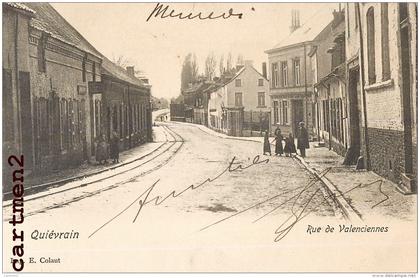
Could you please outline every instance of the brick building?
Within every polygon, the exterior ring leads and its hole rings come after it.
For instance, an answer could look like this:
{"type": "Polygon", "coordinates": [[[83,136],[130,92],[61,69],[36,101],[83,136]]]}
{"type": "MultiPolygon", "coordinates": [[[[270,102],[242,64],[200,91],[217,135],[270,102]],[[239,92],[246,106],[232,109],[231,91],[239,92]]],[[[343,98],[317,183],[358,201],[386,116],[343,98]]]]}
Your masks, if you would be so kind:
{"type": "Polygon", "coordinates": [[[89,158],[92,151],[90,145],[92,138],[90,131],[90,114],[88,86],[88,82],[100,78],[101,55],[47,3],[35,3],[17,4],[3,4],[4,19],[3,24],[4,43],[3,56],[9,58],[3,59],[4,79],[6,84],[11,83],[12,91],[6,86],[4,107],[15,111],[6,114],[5,120],[10,123],[3,126],[6,133],[5,142],[11,142],[12,129],[15,137],[16,149],[22,151],[25,156],[25,168],[42,171],[69,166],[80,162],[89,158]],[[10,61],[19,60],[20,64],[15,70],[15,81],[9,82],[10,61]],[[21,17],[22,12],[32,11],[31,17],[21,17]],[[15,48],[8,47],[15,43],[15,48]],[[8,59],[12,56],[18,56],[13,59],[8,59]],[[10,107],[7,103],[13,103],[10,107]]]}
{"type": "MultiPolygon", "coordinates": [[[[111,138],[111,133],[116,132],[120,139],[120,150],[124,150],[152,140],[152,130],[151,87],[135,77],[134,71],[134,67],[127,67],[126,70],[114,64],[105,57],[103,57],[101,81],[91,82],[89,84],[92,97],[91,111],[92,119],[92,132],[94,139],[99,138],[101,134],[105,134],[107,139],[111,138]]],[[[94,140],[92,147],[97,143],[94,140]]]]}
{"type": "Polygon", "coordinates": [[[417,7],[415,3],[348,3],[346,7],[346,44],[348,79],[348,94],[350,110],[350,144],[353,153],[362,155],[365,167],[399,184],[402,191],[409,192],[416,192],[417,158],[417,83],[417,7]]]}
{"type": "Polygon", "coordinates": [[[3,3],[3,120],[3,160],[10,154],[22,153],[25,157],[25,169],[27,174],[32,171],[41,172],[64,168],[91,160],[95,151],[95,139],[100,132],[110,133],[112,123],[117,122],[122,124],[112,126],[122,132],[122,146],[128,147],[151,139],[150,86],[146,86],[137,78],[129,76],[129,72],[114,65],[100,53],[48,3],[3,3]],[[107,102],[100,104],[102,96],[96,92],[99,87],[90,84],[105,84],[104,88],[113,93],[113,97],[105,97],[106,100],[114,99],[123,105],[116,122],[107,102]]]}

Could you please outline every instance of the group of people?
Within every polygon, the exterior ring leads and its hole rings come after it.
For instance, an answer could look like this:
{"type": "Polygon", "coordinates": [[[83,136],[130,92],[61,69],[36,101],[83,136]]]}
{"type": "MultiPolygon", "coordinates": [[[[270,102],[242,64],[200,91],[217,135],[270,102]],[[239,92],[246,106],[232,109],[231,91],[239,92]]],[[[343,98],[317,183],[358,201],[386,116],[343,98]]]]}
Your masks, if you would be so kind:
{"type": "Polygon", "coordinates": [[[96,151],[96,159],[99,164],[106,164],[108,159],[112,159],[114,164],[115,163],[119,163],[119,137],[117,133],[113,132],[110,139],[110,142],[108,143],[106,136],[103,134],[98,137],[96,151]]]}
{"type": "MultiPolygon", "coordinates": [[[[297,153],[294,138],[291,132],[285,139],[281,133],[279,123],[276,128],[274,133],[275,137],[273,143],[275,140],[275,155],[281,156],[284,152],[285,156],[291,156],[297,153]],[[285,141],[285,145],[283,148],[283,141],[285,141]]],[[[303,122],[300,122],[297,137],[297,149],[299,149],[300,154],[301,158],[306,156],[306,149],[309,148],[309,140],[308,133],[305,127],[303,122]]],[[[263,155],[267,154],[271,155],[271,148],[270,144],[268,131],[266,131],[264,137],[263,155]]]]}

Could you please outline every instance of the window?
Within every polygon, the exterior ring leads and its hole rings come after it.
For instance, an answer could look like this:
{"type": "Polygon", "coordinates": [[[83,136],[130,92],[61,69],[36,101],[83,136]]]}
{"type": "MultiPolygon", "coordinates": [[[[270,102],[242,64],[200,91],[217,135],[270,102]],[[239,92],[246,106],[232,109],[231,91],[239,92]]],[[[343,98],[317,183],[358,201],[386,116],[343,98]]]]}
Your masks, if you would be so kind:
{"type": "Polygon", "coordinates": [[[237,87],[241,87],[241,79],[236,79],[235,82],[235,86],[237,87]]]}
{"type": "Polygon", "coordinates": [[[294,65],[294,74],[295,84],[296,86],[300,85],[300,60],[298,59],[296,59],[293,61],[294,65]]]}
{"type": "Polygon", "coordinates": [[[235,106],[242,106],[242,93],[235,93],[235,106]]]}
{"type": "Polygon", "coordinates": [[[368,70],[368,80],[369,84],[372,84],[376,82],[375,56],[375,38],[374,11],[373,7],[370,7],[367,13],[367,38],[368,70]]]}
{"type": "Polygon", "coordinates": [[[274,117],[274,123],[276,123],[276,124],[280,122],[279,117],[279,106],[278,101],[274,101],[273,103],[274,117]]]}
{"type": "Polygon", "coordinates": [[[46,64],[45,51],[46,39],[47,39],[45,34],[43,33],[40,38],[38,42],[37,50],[38,62],[38,71],[41,72],[46,72],[46,64]]]}
{"type": "Polygon", "coordinates": [[[390,79],[390,68],[389,47],[389,30],[388,9],[388,3],[381,3],[381,42],[382,48],[381,46],[382,54],[382,80],[385,81],[390,79]]]}
{"type": "Polygon", "coordinates": [[[97,81],[96,80],[96,64],[94,61],[92,64],[92,68],[93,82],[97,81]]]}
{"type": "Polygon", "coordinates": [[[258,92],[258,107],[265,107],[265,93],[263,92],[258,92]]]}
{"type": "Polygon", "coordinates": [[[264,80],[262,79],[258,79],[258,86],[264,86],[264,80]]]}
{"type": "Polygon", "coordinates": [[[285,62],[281,62],[282,79],[282,85],[283,87],[287,87],[288,85],[288,76],[287,61],[283,61],[285,62]]]}
{"type": "Polygon", "coordinates": [[[285,99],[283,102],[282,100],[282,118],[283,124],[288,124],[288,103],[285,99]]]}
{"type": "Polygon", "coordinates": [[[399,3],[399,11],[400,19],[400,23],[402,23],[408,19],[408,8],[407,3],[399,3]]]}
{"type": "Polygon", "coordinates": [[[273,63],[272,66],[272,78],[271,76],[272,82],[272,87],[274,88],[278,87],[278,65],[277,63],[273,63]]]}

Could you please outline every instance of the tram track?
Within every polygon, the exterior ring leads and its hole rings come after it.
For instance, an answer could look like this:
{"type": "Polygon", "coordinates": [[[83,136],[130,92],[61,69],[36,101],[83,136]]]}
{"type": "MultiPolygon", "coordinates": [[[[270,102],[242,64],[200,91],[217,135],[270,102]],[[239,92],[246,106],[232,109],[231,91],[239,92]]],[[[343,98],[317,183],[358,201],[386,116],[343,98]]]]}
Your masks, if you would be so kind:
{"type": "MultiPolygon", "coordinates": [[[[161,152],[145,161],[142,161],[138,164],[108,176],[86,182],[60,190],[25,199],[25,204],[35,200],[41,199],[60,194],[77,189],[83,188],[89,185],[93,185],[105,182],[112,178],[135,171],[144,166],[155,161],[165,155],[169,155],[161,161],[157,161],[159,162],[151,168],[144,171],[136,172],[136,175],[131,175],[127,178],[107,186],[88,192],[84,192],[80,195],[64,201],[55,203],[51,205],[25,213],[25,217],[44,212],[48,210],[61,207],[101,193],[102,192],[113,189],[124,184],[129,183],[137,179],[153,172],[164,166],[180,151],[184,144],[184,138],[176,132],[168,127],[163,125],[163,127],[167,133],[173,138],[162,145],[169,144],[166,148],[161,149],[161,152]]],[[[3,209],[12,206],[12,202],[3,205],[3,209]]],[[[130,164],[140,161],[138,160],[133,160],[130,164]]],[[[8,221],[11,219],[4,219],[4,221],[8,221]]],[[[127,166],[128,164],[123,165],[127,166]]]]}

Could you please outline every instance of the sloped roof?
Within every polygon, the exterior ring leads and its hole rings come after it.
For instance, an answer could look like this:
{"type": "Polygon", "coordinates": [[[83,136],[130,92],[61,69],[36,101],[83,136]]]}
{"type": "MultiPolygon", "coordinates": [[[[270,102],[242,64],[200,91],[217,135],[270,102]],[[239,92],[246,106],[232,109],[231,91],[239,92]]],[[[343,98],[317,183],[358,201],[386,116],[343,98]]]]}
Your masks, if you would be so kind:
{"type": "Polygon", "coordinates": [[[27,5],[20,3],[13,2],[9,2],[7,3],[3,3],[10,7],[27,12],[31,13],[35,13],[35,11],[34,11],[27,6],[27,5]]]}
{"type": "MultiPolygon", "coordinates": [[[[102,59],[102,72],[126,82],[140,86],[144,86],[144,83],[138,79],[129,75],[126,70],[118,66],[112,62],[102,54],[93,46],[69,23],[48,3],[37,3],[32,2],[24,4],[31,10],[35,12],[35,18],[31,18],[30,25],[34,28],[43,31],[49,34],[53,37],[57,39],[73,46],[81,50],[94,55],[102,59]]],[[[16,3],[12,3],[14,4],[23,5],[16,3]]]]}
{"type": "Polygon", "coordinates": [[[332,10],[327,8],[321,8],[312,15],[303,25],[287,36],[272,48],[265,52],[268,53],[281,48],[305,42],[309,42],[314,40],[319,33],[332,21],[333,17],[332,10]]]}
{"type": "Polygon", "coordinates": [[[74,46],[84,51],[97,56],[101,57],[102,55],[69,23],[48,3],[41,3],[29,2],[24,4],[35,12],[35,17],[30,21],[30,25],[34,28],[45,32],[49,34],[53,37],[62,41],[66,43],[74,46]]]}
{"type": "Polygon", "coordinates": [[[130,83],[137,86],[146,87],[142,81],[135,77],[130,76],[125,69],[115,64],[107,58],[106,57],[102,55],[102,73],[107,75],[112,76],[123,81],[130,83]]]}

